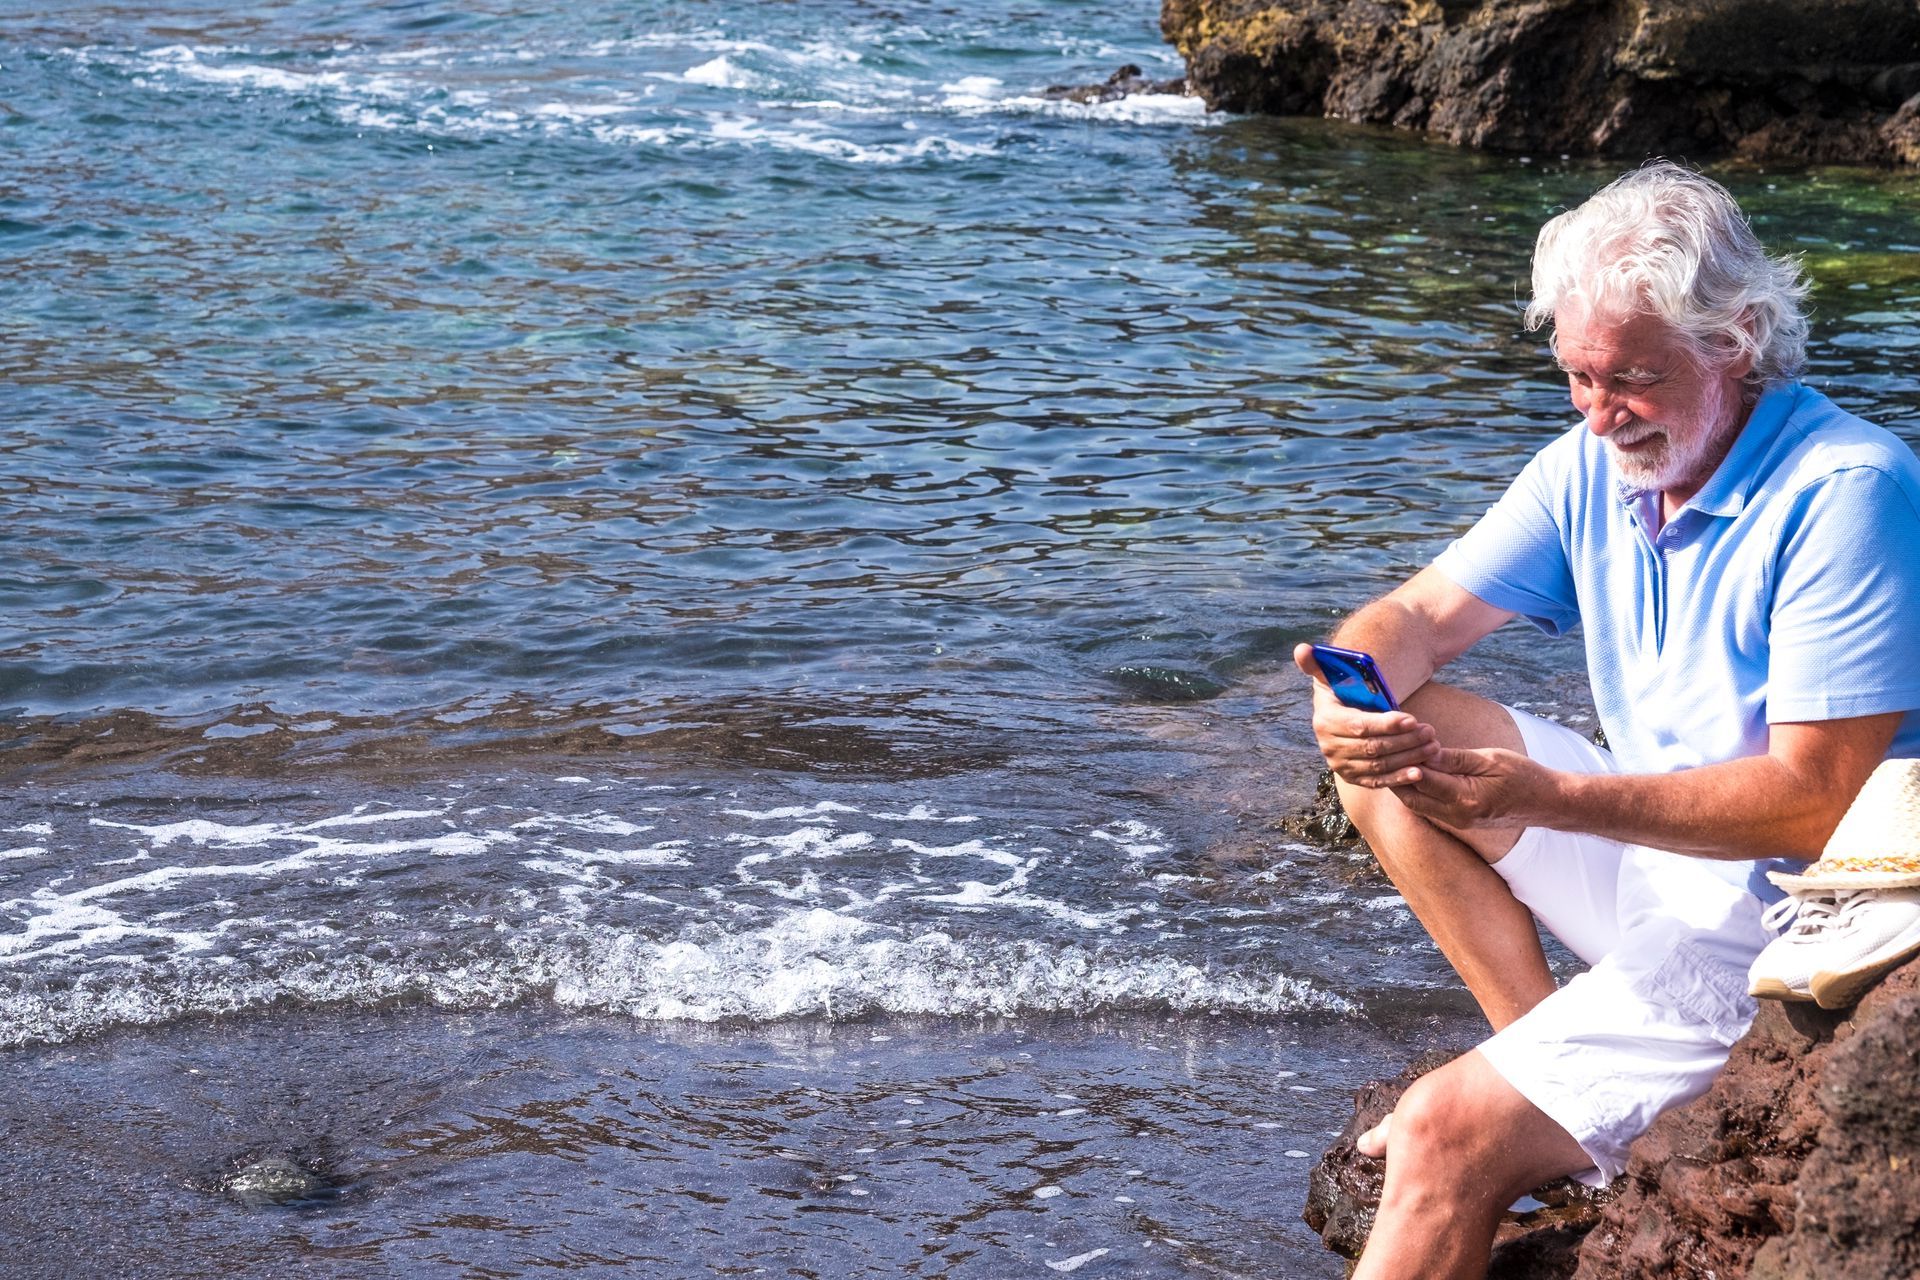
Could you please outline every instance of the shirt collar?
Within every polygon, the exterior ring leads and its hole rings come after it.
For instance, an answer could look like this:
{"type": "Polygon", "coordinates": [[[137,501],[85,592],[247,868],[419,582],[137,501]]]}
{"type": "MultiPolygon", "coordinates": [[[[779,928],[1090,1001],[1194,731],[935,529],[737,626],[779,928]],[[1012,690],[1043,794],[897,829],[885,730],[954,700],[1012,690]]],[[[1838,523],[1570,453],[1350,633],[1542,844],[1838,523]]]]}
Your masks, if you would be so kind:
{"type": "MultiPolygon", "coordinates": [[[[1695,510],[1710,515],[1728,517],[1740,515],[1759,476],[1760,465],[1798,399],[1801,384],[1789,381],[1766,390],[1754,405],[1745,424],[1729,452],[1699,491],[1682,507],[1682,511],[1695,510]]],[[[1636,504],[1646,491],[1623,482],[1619,483],[1619,498],[1630,507],[1636,504]]]]}

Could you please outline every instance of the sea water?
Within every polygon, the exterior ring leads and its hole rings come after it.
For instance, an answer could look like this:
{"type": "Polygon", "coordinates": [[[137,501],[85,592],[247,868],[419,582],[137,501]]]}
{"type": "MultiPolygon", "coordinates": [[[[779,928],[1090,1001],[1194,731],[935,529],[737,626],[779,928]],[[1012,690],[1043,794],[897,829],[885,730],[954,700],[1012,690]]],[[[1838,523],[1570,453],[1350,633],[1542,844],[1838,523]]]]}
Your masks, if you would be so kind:
{"type": "MultiPolygon", "coordinates": [[[[1391,887],[1362,855],[1301,842],[1281,820],[1310,801],[1316,766],[1289,649],[1425,563],[1572,417],[1538,336],[1519,324],[1534,230],[1613,171],[1556,155],[1482,156],[1334,123],[1233,118],[1170,94],[1085,106],[1044,96],[1133,62],[1154,78],[1180,73],[1150,5],[794,4],[0,6],[0,697],[7,729],[0,813],[0,1247],[20,1274],[537,1274],[556,1267],[666,1275],[1339,1275],[1297,1221],[1307,1167],[1347,1116],[1347,1090],[1428,1045],[1472,1042],[1472,1008],[1391,887]]],[[[1914,440],[1920,268],[1910,177],[1721,168],[1770,244],[1802,255],[1816,280],[1814,384],[1914,440]]],[[[1460,665],[1466,685],[1591,729],[1578,646],[1509,628],[1460,665]]]]}

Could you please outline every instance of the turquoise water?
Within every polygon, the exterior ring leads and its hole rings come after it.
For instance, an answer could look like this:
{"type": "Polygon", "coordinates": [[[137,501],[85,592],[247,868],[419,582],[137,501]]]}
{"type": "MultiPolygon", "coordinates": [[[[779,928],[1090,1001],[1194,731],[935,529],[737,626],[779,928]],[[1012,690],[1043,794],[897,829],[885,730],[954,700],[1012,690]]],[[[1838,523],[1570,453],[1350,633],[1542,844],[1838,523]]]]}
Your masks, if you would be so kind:
{"type": "MultiPolygon", "coordinates": [[[[1342,1120],[1342,1091],[1426,1041],[1471,1037],[1464,995],[1366,859],[1297,844],[1275,822],[1310,796],[1315,764],[1288,650],[1426,562],[1571,415],[1539,338],[1518,324],[1533,231],[1612,170],[1559,156],[1480,156],[1332,123],[1228,118],[1168,96],[1083,108],[1039,95],[1132,64],[1175,76],[1152,6],[820,3],[772,5],[360,6],[0,6],[0,676],[8,782],[0,801],[0,1052],[26,1088],[0,1110],[12,1172],[35,1180],[48,1213],[0,1221],[3,1234],[164,1276],[230,1265],[514,1273],[645,1249],[620,1197],[569,1181],[576,1158],[614,1187],[653,1132],[648,1195],[677,1206],[658,1274],[738,1266],[990,1277],[1079,1257],[1087,1275],[1338,1274],[1292,1224],[1307,1161],[1342,1120]],[[819,1179],[738,1173],[819,1139],[847,1171],[870,1070],[945,1112],[943,1136],[894,1167],[890,1204],[819,1244],[816,1213],[873,1209],[819,1179]],[[332,1187],[322,1204],[236,1207],[226,1179],[263,1156],[306,1162],[332,1187]],[[1045,1078],[1012,1104],[989,1083],[1025,1052],[1045,1078]],[[437,1084],[419,1096],[377,1083],[396,1054],[437,1084]],[[709,1237],[765,1230],[774,1253],[744,1261],[709,1237]],[[1157,1177],[1153,1196],[1127,1193],[1093,1157],[1157,1177]],[[208,1215],[177,1257],[164,1223],[208,1215]],[[596,1086],[625,1054],[641,1082],[596,1086]],[[817,1108],[786,1073],[819,1072],[817,1108]]],[[[1767,241],[1804,256],[1817,281],[1813,383],[1915,441],[1920,228],[1910,176],[1724,169],[1767,241]]],[[[1579,648],[1513,630],[1461,665],[1465,683],[1588,724],[1579,648]]]]}

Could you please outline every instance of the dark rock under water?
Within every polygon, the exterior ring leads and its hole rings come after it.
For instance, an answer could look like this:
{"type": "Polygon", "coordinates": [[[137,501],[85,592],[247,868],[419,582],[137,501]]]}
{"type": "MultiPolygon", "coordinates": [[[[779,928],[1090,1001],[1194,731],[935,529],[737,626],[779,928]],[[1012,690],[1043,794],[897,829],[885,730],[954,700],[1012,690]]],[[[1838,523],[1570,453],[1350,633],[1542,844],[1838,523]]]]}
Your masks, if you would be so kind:
{"type": "Polygon", "coordinates": [[[1162,29],[1187,60],[1189,87],[1215,109],[1282,115],[1316,115],[1427,132],[1458,144],[1512,151],[1699,159],[1714,155],[1821,163],[1920,164],[1920,9],[1904,0],[1834,0],[1806,5],[1763,0],[1686,0],[1597,5],[1580,0],[1311,0],[1291,4],[1250,0],[1163,0],[1162,29]]]}

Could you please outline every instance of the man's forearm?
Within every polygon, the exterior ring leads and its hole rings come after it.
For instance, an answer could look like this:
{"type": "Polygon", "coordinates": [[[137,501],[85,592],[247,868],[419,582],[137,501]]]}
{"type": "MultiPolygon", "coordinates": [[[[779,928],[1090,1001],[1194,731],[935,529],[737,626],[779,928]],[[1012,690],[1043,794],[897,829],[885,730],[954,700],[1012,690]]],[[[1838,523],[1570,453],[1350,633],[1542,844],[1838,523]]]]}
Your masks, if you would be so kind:
{"type": "Polygon", "coordinates": [[[1583,832],[1707,858],[1737,860],[1774,856],[1816,858],[1850,798],[1798,775],[1790,766],[1770,756],[1759,756],[1665,774],[1592,775],[1555,772],[1557,797],[1543,825],[1563,830],[1583,832]]]}

